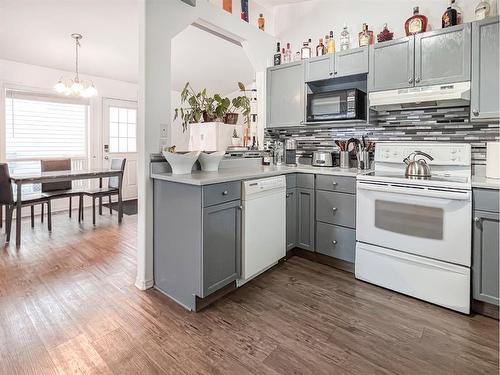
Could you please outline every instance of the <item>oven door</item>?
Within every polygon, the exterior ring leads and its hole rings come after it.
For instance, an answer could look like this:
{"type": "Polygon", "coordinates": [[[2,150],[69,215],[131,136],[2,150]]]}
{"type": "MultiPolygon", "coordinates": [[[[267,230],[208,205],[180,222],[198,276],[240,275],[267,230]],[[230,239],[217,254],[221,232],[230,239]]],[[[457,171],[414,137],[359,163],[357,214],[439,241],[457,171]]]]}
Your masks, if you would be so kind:
{"type": "Polygon", "coordinates": [[[340,119],[345,119],[347,115],[347,91],[334,91],[336,92],[316,93],[308,94],[307,99],[307,122],[316,121],[324,121],[340,119]]]}
{"type": "Polygon", "coordinates": [[[455,190],[406,185],[398,185],[357,181],[357,241],[384,247],[443,261],[467,266],[471,265],[471,219],[472,211],[471,192],[466,190],[455,190]]]}

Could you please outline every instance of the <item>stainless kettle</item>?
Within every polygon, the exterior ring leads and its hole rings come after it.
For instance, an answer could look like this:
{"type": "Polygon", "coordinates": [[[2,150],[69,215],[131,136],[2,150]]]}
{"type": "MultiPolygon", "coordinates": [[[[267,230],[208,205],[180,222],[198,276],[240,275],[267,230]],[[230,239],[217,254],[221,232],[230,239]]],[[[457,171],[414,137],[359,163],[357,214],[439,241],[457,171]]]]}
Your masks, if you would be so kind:
{"type": "Polygon", "coordinates": [[[417,160],[415,158],[418,156],[423,156],[431,160],[435,160],[429,155],[421,151],[414,151],[402,161],[407,165],[405,175],[409,177],[431,177],[431,172],[430,167],[427,163],[426,160],[421,158],[417,160]]]}

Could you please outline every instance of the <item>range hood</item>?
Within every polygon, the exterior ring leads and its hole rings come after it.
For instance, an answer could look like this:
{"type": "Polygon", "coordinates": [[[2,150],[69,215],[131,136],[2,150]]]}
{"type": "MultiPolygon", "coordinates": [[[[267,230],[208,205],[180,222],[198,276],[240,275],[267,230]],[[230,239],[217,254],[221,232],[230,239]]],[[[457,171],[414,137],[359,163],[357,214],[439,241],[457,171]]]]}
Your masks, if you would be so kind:
{"type": "Polygon", "coordinates": [[[403,89],[391,90],[369,93],[369,98],[370,108],[379,111],[431,108],[444,107],[470,106],[470,81],[457,83],[417,87],[403,89]]]}

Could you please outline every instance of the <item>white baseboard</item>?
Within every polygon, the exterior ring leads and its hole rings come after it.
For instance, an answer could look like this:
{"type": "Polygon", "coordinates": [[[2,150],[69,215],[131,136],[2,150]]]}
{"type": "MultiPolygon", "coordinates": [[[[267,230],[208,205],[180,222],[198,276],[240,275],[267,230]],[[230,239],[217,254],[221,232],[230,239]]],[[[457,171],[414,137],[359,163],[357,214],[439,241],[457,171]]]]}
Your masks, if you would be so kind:
{"type": "Polygon", "coordinates": [[[138,289],[142,290],[146,290],[152,288],[154,284],[154,280],[144,280],[136,279],[135,285],[138,289]]]}

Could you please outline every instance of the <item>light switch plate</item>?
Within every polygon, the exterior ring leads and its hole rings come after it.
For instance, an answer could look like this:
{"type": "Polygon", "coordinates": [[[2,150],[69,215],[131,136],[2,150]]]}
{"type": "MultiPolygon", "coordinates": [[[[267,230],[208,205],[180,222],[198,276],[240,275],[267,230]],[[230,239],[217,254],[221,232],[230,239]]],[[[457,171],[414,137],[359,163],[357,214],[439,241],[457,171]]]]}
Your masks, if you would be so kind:
{"type": "Polygon", "coordinates": [[[168,130],[168,125],[166,124],[160,124],[160,138],[166,138],[168,137],[168,133],[167,128],[168,130]]]}

